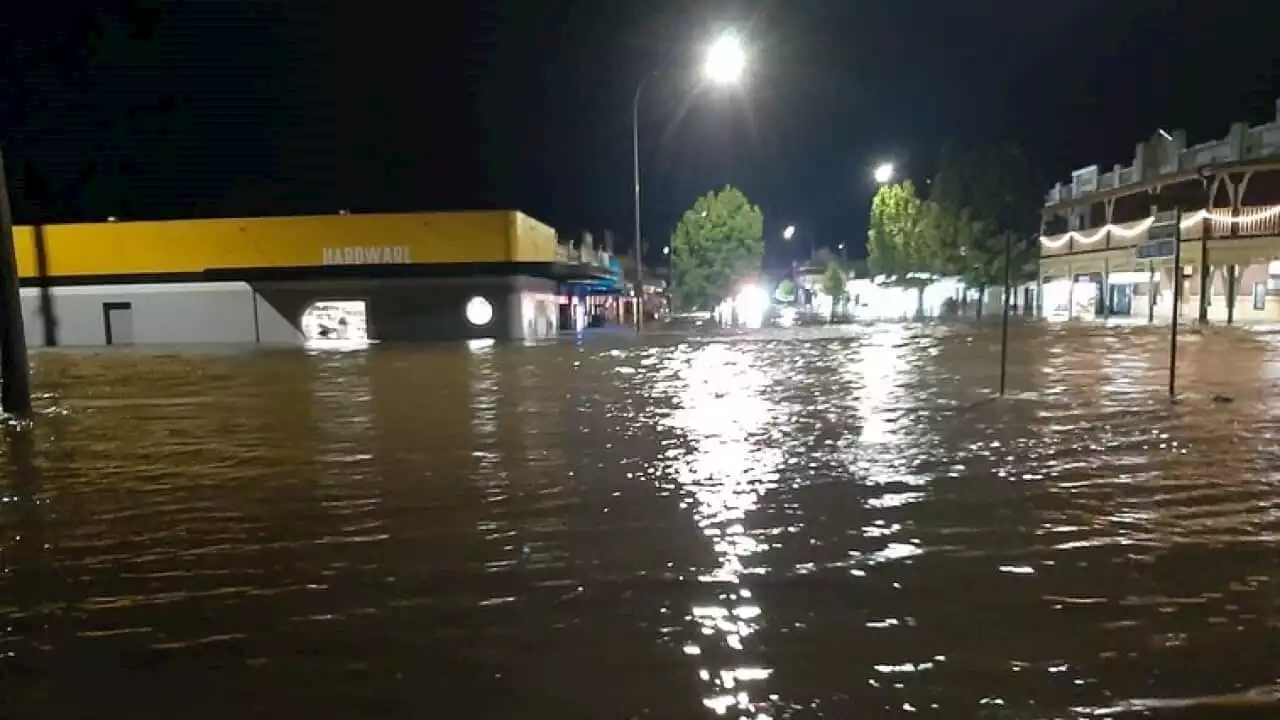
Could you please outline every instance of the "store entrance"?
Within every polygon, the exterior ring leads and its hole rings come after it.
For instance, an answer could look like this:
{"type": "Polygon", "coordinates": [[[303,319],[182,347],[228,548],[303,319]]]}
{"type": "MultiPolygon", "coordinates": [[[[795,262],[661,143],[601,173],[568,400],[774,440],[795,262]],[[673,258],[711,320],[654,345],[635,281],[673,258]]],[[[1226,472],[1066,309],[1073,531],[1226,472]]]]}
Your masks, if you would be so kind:
{"type": "Polygon", "coordinates": [[[360,300],[322,300],[314,303],[304,311],[301,321],[301,327],[305,340],[309,343],[319,343],[334,342],[338,343],[367,342],[368,338],[366,301],[360,300]]]}

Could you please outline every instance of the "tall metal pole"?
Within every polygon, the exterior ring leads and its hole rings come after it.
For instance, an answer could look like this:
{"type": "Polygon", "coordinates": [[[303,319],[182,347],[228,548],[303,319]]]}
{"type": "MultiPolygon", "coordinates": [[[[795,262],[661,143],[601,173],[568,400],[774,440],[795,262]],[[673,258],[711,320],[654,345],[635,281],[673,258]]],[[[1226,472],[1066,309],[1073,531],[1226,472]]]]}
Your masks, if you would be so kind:
{"type": "Polygon", "coordinates": [[[648,80],[647,76],[638,83],[633,100],[633,170],[634,192],[634,232],[635,296],[635,322],[637,333],[642,329],[643,319],[643,289],[642,274],[643,270],[641,229],[641,182],[639,152],[639,108],[642,92],[648,80]]]}
{"type": "Polygon", "coordinates": [[[1012,233],[1006,233],[1004,264],[1004,285],[1000,368],[999,395],[1003,397],[1006,393],[1008,352],[1008,339],[1011,296],[1011,267],[1012,233]]]}
{"type": "Polygon", "coordinates": [[[1209,257],[1207,242],[1210,228],[1209,221],[1202,223],[1200,243],[1199,292],[1198,322],[1201,326],[1208,324],[1209,293],[1211,292],[1211,269],[1208,261],[1209,257]]]}
{"type": "Polygon", "coordinates": [[[1154,313],[1156,301],[1156,288],[1154,266],[1154,261],[1148,261],[1148,324],[1154,324],[1154,313]]]}
{"type": "Polygon", "coordinates": [[[0,321],[3,325],[0,329],[0,409],[7,413],[25,416],[31,413],[31,401],[28,360],[16,262],[11,210],[4,168],[3,157],[0,153],[0,321]]]}
{"type": "Polygon", "coordinates": [[[1180,311],[1181,292],[1183,283],[1181,256],[1181,222],[1182,216],[1180,207],[1174,211],[1174,241],[1172,313],[1170,337],[1170,351],[1168,385],[1168,392],[1171,401],[1176,399],[1177,346],[1180,311]]]}

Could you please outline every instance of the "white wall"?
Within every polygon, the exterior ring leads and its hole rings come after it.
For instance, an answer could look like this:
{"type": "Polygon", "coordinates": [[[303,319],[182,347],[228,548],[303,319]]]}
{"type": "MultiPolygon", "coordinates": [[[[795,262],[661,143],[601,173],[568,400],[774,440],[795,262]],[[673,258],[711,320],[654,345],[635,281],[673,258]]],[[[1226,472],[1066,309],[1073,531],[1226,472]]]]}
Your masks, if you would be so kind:
{"type": "MultiPolygon", "coordinates": [[[[430,312],[432,299],[450,302],[470,295],[452,290],[441,297],[442,289],[471,287],[464,281],[411,283],[391,281],[371,281],[356,283],[289,283],[254,287],[245,282],[117,284],[55,287],[50,289],[58,344],[65,347],[106,345],[105,303],[129,303],[132,316],[132,337],[134,345],[183,344],[250,344],[301,345],[304,340],[292,312],[300,314],[312,301],[324,298],[368,298],[374,321],[422,325],[418,334],[426,338],[437,334],[448,336],[464,323],[460,308],[444,322],[430,312]],[[376,315],[377,308],[390,308],[387,315],[376,315]]],[[[500,317],[511,338],[533,340],[555,337],[558,332],[558,299],[554,281],[530,278],[488,280],[486,285],[477,285],[474,291],[506,306],[500,317]]],[[[21,294],[28,345],[44,345],[44,328],[40,289],[23,287],[21,294]]]]}
{"type": "MultiPolygon", "coordinates": [[[[246,282],[223,282],[219,283],[161,283],[57,287],[50,289],[58,343],[65,346],[100,346],[106,343],[104,303],[130,303],[132,312],[134,344],[251,344],[259,341],[259,333],[255,319],[256,294],[246,282]]],[[[40,289],[23,287],[21,294],[28,344],[35,346],[44,344],[40,289]]]]}

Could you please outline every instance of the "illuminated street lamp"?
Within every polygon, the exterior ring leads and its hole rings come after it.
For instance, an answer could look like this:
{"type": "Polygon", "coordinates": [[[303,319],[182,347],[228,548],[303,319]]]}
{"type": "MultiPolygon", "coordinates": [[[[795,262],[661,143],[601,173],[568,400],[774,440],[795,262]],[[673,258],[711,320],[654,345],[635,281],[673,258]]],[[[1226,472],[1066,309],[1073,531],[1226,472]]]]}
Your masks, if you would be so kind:
{"type": "MultiPolygon", "coordinates": [[[[721,34],[708,47],[702,69],[704,79],[719,85],[732,85],[740,82],[745,73],[747,62],[747,53],[742,40],[733,32],[721,34]]],[[[642,313],[639,309],[643,297],[641,284],[642,270],[641,243],[641,182],[639,152],[639,108],[643,90],[652,74],[641,79],[637,85],[633,100],[633,170],[634,192],[634,242],[637,304],[636,325],[638,331],[642,324],[642,313]]]]}
{"type": "Polygon", "coordinates": [[[895,176],[895,169],[894,164],[890,162],[886,162],[881,164],[874,169],[874,178],[877,183],[881,185],[887,184],[893,180],[895,176]]]}
{"type": "Polygon", "coordinates": [[[704,76],[709,80],[721,85],[736,84],[741,80],[746,68],[746,52],[740,39],[734,33],[726,33],[714,41],[708,49],[703,69],[704,76]]]}
{"type": "Polygon", "coordinates": [[[796,230],[795,225],[788,225],[784,230],[782,235],[784,240],[789,241],[794,237],[796,230]]]}

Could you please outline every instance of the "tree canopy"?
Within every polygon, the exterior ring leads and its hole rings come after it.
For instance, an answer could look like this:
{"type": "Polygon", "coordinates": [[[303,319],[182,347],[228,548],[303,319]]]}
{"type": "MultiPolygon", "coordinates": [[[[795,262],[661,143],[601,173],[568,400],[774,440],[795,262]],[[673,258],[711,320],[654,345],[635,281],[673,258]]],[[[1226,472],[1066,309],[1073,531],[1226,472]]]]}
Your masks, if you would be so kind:
{"type": "Polygon", "coordinates": [[[918,276],[933,274],[960,276],[969,285],[981,287],[1003,283],[1006,240],[1011,241],[1014,281],[1024,281],[1028,276],[1026,270],[1038,249],[1030,240],[1035,228],[1036,198],[1023,154],[1014,145],[1002,144],[962,149],[950,148],[944,152],[927,199],[920,198],[910,180],[881,187],[872,202],[868,244],[872,272],[901,285],[921,286],[929,281],[918,276]]]}
{"type": "Polygon", "coordinates": [[[829,262],[822,278],[821,285],[823,292],[832,299],[831,314],[833,318],[837,307],[845,298],[847,294],[847,275],[836,262],[829,262]]]}
{"type": "Polygon", "coordinates": [[[937,223],[934,206],[920,199],[912,182],[907,180],[882,186],[873,198],[868,238],[869,266],[872,274],[885,277],[895,284],[907,284],[911,274],[936,271],[938,252],[933,231],[937,223]]]}
{"type": "Polygon", "coordinates": [[[746,278],[759,272],[763,256],[763,217],[759,208],[751,204],[742,192],[731,186],[701,197],[682,217],[671,241],[672,284],[676,303],[683,308],[711,308],[732,294],[736,285],[746,278]]]}
{"type": "Polygon", "coordinates": [[[779,283],[774,292],[774,299],[779,302],[786,303],[791,303],[795,301],[796,291],[796,285],[790,278],[784,278],[779,283]]]}
{"type": "Polygon", "coordinates": [[[1032,240],[1037,226],[1038,196],[1026,158],[1018,147],[1010,142],[963,148],[953,146],[944,150],[933,182],[930,200],[947,216],[952,218],[951,233],[945,244],[951,274],[959,275],[972,285],[982,287],[1003,283],[1005,247],[1008,240],[1012,250],[1011,278],[1016,282],[1029,279],[1026,269],[1039,250],[1032,240]]]}

